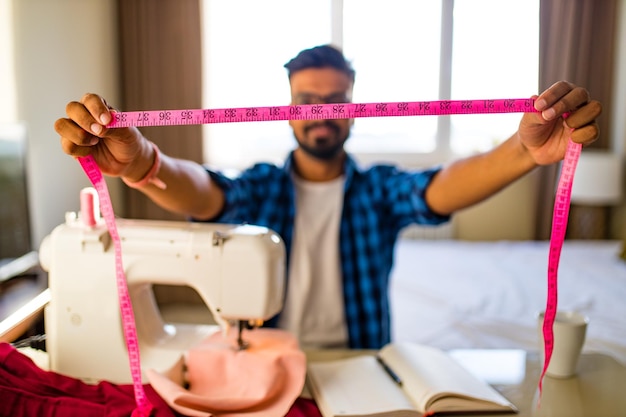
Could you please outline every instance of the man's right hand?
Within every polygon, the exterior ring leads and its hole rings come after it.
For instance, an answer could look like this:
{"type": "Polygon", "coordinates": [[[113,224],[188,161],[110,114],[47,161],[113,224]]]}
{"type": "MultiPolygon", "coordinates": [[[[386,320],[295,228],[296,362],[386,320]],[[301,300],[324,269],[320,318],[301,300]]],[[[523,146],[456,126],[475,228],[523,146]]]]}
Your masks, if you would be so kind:
{"type": "Polygon", "coordinates": [[[76,157],[85,156],[91,154],[103,173],[110,176],[120,176],[132,182],[136,181],[144,177],[152,165],[154,158],[154,149],[150,142],[135,128],[107,128],[106,126],[111,120],[111,109],[103,98],[95,94],[88,93],[84,95],[79,102],[73,101],[67,104],[66,108],[67,118],[61,118],[56,121],[54,127],[56,131],[61,137],[61,145],[66,154],[76,157]]]}

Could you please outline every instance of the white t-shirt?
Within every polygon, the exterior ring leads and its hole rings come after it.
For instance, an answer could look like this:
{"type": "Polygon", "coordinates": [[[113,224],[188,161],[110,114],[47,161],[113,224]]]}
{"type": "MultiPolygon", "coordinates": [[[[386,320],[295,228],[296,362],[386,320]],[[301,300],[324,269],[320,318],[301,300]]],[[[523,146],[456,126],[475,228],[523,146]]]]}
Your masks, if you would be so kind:
{"type": "Polygon", "coordinates": [[[278,325],[295,335],[303,348],[317,348],[346,347],[348,339],[345,317],[339,243],[340,223],[342,210],[345,178],[343,176],[328,182],[307,182],[293,173],[293,180],[295,185],[296,207],[295,224],[291,252],[287,295],[286,300],[278,325]]]}

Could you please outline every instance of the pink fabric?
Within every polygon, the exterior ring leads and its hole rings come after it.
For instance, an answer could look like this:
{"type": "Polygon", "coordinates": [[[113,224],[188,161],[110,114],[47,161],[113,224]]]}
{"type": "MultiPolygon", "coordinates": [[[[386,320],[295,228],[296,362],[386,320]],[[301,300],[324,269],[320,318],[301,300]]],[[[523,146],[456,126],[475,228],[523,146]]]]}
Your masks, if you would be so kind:
{"type": "MultiPolygon", "coordinates": [[[[104,381],[95,385],[87,384],[77,379],[53,372],[42,370],[28,357],[6,343],[0,343],[0,416],[21,417],[76,417],[123,417],[130,416],[136,407],[132,384],[117,385],[104,381]]],[[[153,406],[152,417],[171,417],[178,416],[158,395],[149,385],[144,385],[145,392],[153,406]]]]}
{"type": "Polygon", "coordinates": [[[165,374],[150,370],[145,371],[153,387],[174,410],[191,417],[271,417],[284,416],[291,412],[294,417],[311,411],[310,403],[296,401],[304,385],[306,370],[306,359],[295,338],[288,333],[278,329],[267,329],[263,328],[245,332],[244,336],[250,347],[244,350],[238,350],[236,342],[236,331],[227,336],[217,332],[205,341],[187,352],[186,360],[182,360],[165,374]],[[305,404],[303,408],[293,407],[305,404]],[[188,389],[183,386],[186,380],[188,389]]]}

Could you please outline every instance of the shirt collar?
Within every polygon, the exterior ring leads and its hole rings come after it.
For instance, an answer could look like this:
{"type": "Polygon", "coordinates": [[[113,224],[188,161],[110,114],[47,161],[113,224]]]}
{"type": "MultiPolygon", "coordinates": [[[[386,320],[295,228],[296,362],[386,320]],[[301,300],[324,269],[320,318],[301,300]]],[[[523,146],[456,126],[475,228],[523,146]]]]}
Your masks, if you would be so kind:
{"type": "MultiPolygon", "coordinates": [[[[349,187],[354,176],[359,174],[361,171],[361,169],[357,163],[351,155],[347,153],[345,162],[344,166],[345,184],[346,189],[349,187]]],[[[285,161],[283,168],[286,173],[289,174],[291,173],[294,165],[294,151],[291,151],[285,161]]]]}

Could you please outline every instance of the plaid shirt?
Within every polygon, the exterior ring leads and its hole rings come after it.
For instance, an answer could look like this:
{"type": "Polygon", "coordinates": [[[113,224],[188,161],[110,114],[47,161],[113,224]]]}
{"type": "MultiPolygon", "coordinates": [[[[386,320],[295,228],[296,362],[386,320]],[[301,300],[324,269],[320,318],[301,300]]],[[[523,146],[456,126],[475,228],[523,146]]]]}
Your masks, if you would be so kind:
{"type": "MultiPolygon", "coordinates": [[[[424,192],[438,168],[414,172],[403,171],[388,165],[376,165],[364,170],[359,169],[353,159],[348,157],[345,167],[345,194],[340,229],[340,244],[345,312],[351,348],[380,348],[390,341],[390,314],[388,290],[389,277],[393,262],[394,247],[399,231],[410,223],[437,224],[450,220],[448,216],[440,216],[430,210],[425,203],[424,192]]],[[[283,167],[265,163],[254,165],[235,178],[230,178],[220,173],[207,170],[211,176],[225,192],[225,207],[220,215],[211,221],[226,223],[248,223],[266,227],[278,233],[284,240],[287,249],[287,264],[291,246],[295,216],[295,194],[290,174],[294,160],[291,154],[283,167]]],[[[268,325],[275,325],[278,318],[274,318],[268,325]]]]}

